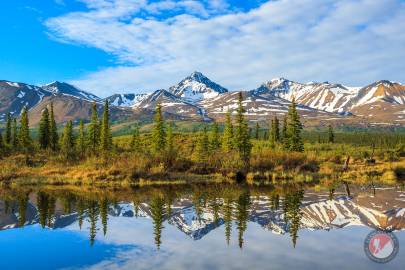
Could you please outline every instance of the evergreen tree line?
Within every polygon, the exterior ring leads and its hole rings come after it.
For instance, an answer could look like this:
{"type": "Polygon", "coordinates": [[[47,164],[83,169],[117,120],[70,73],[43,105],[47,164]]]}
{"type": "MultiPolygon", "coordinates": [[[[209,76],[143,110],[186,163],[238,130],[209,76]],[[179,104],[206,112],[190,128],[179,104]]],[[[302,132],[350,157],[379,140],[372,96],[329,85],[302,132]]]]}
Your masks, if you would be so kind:
{"type": "MultiPolygon", "coordinates": [[[[269,135],[270,147],[275,148],[279,143],[283,149],[287,151],[302,152],[304,151],[304,145],[303,140],[301,134],[303,127],[300,121],[300,118],[298,113],[296,107],[295,99],[293,98],[291,105],[290,104],[288,112],[284,117],[282,126],[279,119],[275,116],[270,122],[269,135]]],[[[259,127],[257,123],[255,135],[259,133],[259,127]]],[[[257,139],[260,136],[256,135],[257,139]]]]}
{"type": "MultiPolygon", "coordinates": [[[[38,145],[41,150],[51,151],[59,154],[67,160],[71,160],[77,157],[83,157],[86,155],[94,155],[107,153],[113,148],[110,122],[109,107],[108,100],[104,105],[104,110],[101,119],[98,118],[97,107],[96,103],[93,103],[91,121],[86,129],[82,119],[80,122],[77,136],[73,130],[73,123],[70,119],[65,125],[61,136],[58,134],[53,105],[52,103],[42,111],[39,124],[38,139],[38,145]]],[[[4,139],[0,133],[0,149],[2,154],[13,153],[18,153],[31,154],[35,149],[34,141],[30,135],[28,113],[27,107],[24,107],[21,114],[18,125],[16,118],[12,118],[10,114],[7,114],[5,133],[4,139]]]]}
{"type": "MultiPolygon", "coordinates": [[[[218,123],[214,122],[209,131],[206,125],[204,126],[202,131],[197,135],[197,140],[195,146],[195,158],[202,163],[206,162],[211,154],[221,149],[226,152],[236,151],[243,162],[248,165],[251,153],[252,144],[250,142],[249,127],[244,115],[245,112],[242,104],[243,98],[241,93],[239,93],[238,106],[236,113],[235,121],[232,121],[230,112],[227,113],[225,122],[224,131],[221,138],[220,130],[218,123]]],[[[165,151],[173,151],[173,131],[170,124],[167,129],[164,121],[160,104],[158,104],[156,110],[154,122],[154,127],[152,133],[152,148],[155,154],[161,154],[165,151]]],[[[139,135],[139,131],[135,129],[131,145],[136,145],[135,142],[139,135]]]]}
{"type": "Polygon", "coordinates": [[[4,138],[0,130],[0,154],[5,154],[11,151],[15,152],[19,151],[22,152],[27,153],[31,150],[32,144],[32,140],[30,136],[29,129],[28,111],[26,107],[23,108],[18,124],[17,118],[13,118],[10,113],[7,114],[6,119],[6,125],[4,138]]]}
{"type": "MultiPolygon", "coordinates": [[[[93,155],[107,155],[113,148],[111,129],[109,104],[106,100],[101,118],[99,118],[96,103],[92,105],[90,122],[85,127],[83,119],[79,122],[78,131],[74,133],[73,122],[69,120],[64,126],[62,134],[58,134],[53,104],[46,107],[42,112],[39,126],[38,145],[41,150],[59,153],[66,161],[93,155]]],[[[229,110],[226,114],[223,133],[221,134],[218,123],[214,122],[209,129],[205,126],[199,133],[196,139],[194,153],[195,159],[202,163],[206,163],[212,153],[219,151],[237,153],[247,169],[249,163],[252,149],[251,136],[243,105],[243,95],[239,92],[238,107],[233,118],[229,110]]],[[[301,134],[302,128],[294,99],[281,127],[279,119],[275,117],[271,122],[269,137],[272,148],[279,144],[286,150],[300,152],[304,150],[301,134]]],[[[17,119],[8,114],[6,123],[5,136],[0,136],[0,149],[4,152],[21,152],[27,154],[32,153],[35,147],[29,131],[28,109],[24,107],[17,126],[17,119]]],[[[151,135],[150,148],[155,155],[169,157],[174,157],[176,152],[173,129],[172,125],[167,125],[163,117],[162,108],[159,103],[156,108],[153,129],[151,135]]],[[[133,131],[130,145],[134,152],[143,150],[139,129],[137,125],[133,131]]],[[[260,127],[257,122],[253,136],[258,140],[260,127]]],[[[329,130],[329,140],[333,140],[333,131],[329,130]]]]}

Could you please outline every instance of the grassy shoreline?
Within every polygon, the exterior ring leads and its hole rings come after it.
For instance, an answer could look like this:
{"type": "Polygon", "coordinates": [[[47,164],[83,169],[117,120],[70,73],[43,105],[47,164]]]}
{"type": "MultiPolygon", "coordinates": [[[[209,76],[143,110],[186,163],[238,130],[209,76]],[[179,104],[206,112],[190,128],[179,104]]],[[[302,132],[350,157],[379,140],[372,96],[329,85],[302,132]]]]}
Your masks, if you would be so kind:
{"type": "MultiPolygon", "coordinates": [[[[100,187],[158,185],[200,183],[232,183],[237,182],[237,171],[229,171],[225,174],[220,172],[201,174],[187,172],[175,172],[162,168],[158,169],[154,168],[141,174],[135,172],[136,164],[132,166],[125,166],[126,162],[122,165],[122,160],[114,160],[109,163],[97,162],[93,160],[77,164],[64,164],[53,161],[47,162],[42,165],[32,166],[19,164],[18,158],[0,159],[0,181],[4,182],[24,184],[78,185],[100,186],[100,187]]],[[[284,168],[276,168],[272,170],[249,170],[243,180],[250,184],[280,184],[292,182],[299,183],[342,181],[361,183],[367,183],[375,181],[381,181],[388,183],[405,180],[405,157],[395,162],[376,161],[372,166],[359,161],[354,161],[345,172],[341,172],[342,165],[329,162],[318,162],[319,170],[313,171],[282,170],[284,168]]]]}

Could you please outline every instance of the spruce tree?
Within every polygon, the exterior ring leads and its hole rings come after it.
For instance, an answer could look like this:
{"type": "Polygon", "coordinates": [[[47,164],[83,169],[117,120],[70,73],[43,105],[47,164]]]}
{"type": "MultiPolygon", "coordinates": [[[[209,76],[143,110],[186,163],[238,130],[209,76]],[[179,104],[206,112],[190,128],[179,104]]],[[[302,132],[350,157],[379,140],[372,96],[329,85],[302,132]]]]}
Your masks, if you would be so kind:
{"type": "Polygon", "coordinates": [[[18,147],[18,137],[19,137],[18,135],[17,120],[16,118],[13,118],[12,127],[12,139],[11,144],[14,151],[16,151],[18,147]]]}
{"type": "Polygon", "coordinates": [[[3,140],[3,136],[1,130],[0,131],[0,159],[1,157],[5,152],[6,148],[5,150],[5,142],[3,140]]]}
{"type": "Polygon", "coordinates": [[[247,122],[244,117],[244,112],[245,112],[242,104],[243,98],[241,91],[239,94],[238,102],[238,106],[236,120],[236,121],[235,144],[238,151],[241,159],[245,162],[245,166],[246,166],[250,163],[249,162],[251,151],[252,146],[250,141],[249,130],[247,122]]]}
{"type": "Polygon", "coordinates": [[[280,139],[283,140],[287,137],[287,115],[285,115],[283,121],[283,125],[282,130],[280,135],[280,139]]]}
{"type": "Polygon", "coordinates": [[[287,126],[287,130],[288,150],[293,151],[299,152],[303,152],[304,150],[303,142],[301,136],[302,125],[300,121],[300,120],[296,107],[295,99],[293,98],[291,105],[289,106],[288,117],[287,126]]]}
{"type": "Polygon", "coordinates": [[[57,151],[58,149],[59,136],[57,131],[57,127],[54,114],[54,107],[52,102],[50,105],[49,125],[49,133],[50,147],[53,151],[57,151]]]}
{"type": "Polygon", "coordinates": [[[50,145],[50,125],[49,112],[47,106],[42,112],[41,118],[39,126],[39,144],[41,149],[47,149],[50,145]]]}
{"type": "Polygon", "coordinates": [[[164,126],[164,122],[162,114],[162,108],[160,104],[158,104],[156,108],[155,116],[154,121],[154,127],[152,133],[152,145],[154,153],[159,153],[165,149],[166,141],[166,134],[164,126]]]}
{"type": "Polygon", "coordinates": [[[65,126],[63,133],[61,145],[61,149],[63,157],[67,160],[72,160],[74,156],[74,140],[73,129],[73,125],[72,121],[68,121],[66,125],[65,126]]]}
{"type": "Polygon", "coordinates": [[[328,128],[328,142],[330,143],[334,143],[334,133],[333,129],[331,125],[329,125],[328,128]]]}
{"type": "Polygon", "coordinates": [[[12,123],[11,114],[9,113],[7,113],[6,122],[6,127],[5,142],[7,145],[11,145],[12,139],[12,123]]]}
{"type": "Polygon", "coordinates": [[[222,146],[223,150],[227,152],[231,151],[234,147],[234,139],[233,128],[230,111],[228,111],[226,115],[225,123],[224,126],[224,130],[222,140],[222,146]]]}
{"type": "Polygon", "coordinates": [[[275,124],[274,123],[274,119],[271,120],[270,129],[270,137],[269,135],[270,143],[270,147],[273,148],[275,147],[276,142],[275,127],[274,129],[275,124]]]}
{"type": "Polygon", "coordinates": [[[274,148],[276,143],[280,141],[280,132],[279,121],[276,115],[271,121],[270,130],[270,141],[271,147],[273,147],[274,148]]]}
{"type": "Polygon", "coordinates": [[[209,149],[209,141],[208,136],[207,129],[208,128],[204,127],[202,132],[200,132],[197,143],[196,148],[196,156],[197,160],[203,163],[207,162],[208,161],[209,149]]]}
{"type": "Polygon", "coordinates": [[[259,139],[260,127],[259,123],[257,121],[255,128],[255,132],[254,136],[257,141],[259,139]]]}
{"type": "Polygon", "coordinates": [[[109,118],[110,118],[109,111],[109,103],[107,99],[105,102],[101,125],[100,142],[100,150],[104,153],[106,153],[111,150],[112,146],[112,139],[110,123],[109,118]]]}
{"type": "Polygon", "coordinates": [[[130,146],[131,150],[135,152],[139,152],[140,150],[140,146],[141,146],[140,142],[140,138],[139,129],[138,125],[136,125],[132,133],[132,137],[131,139],[130,146]]]}
{"type": "Polygon", "coordinates": [[[86,149],[86,143],[85,139],[86,137],[84,125],[84,121],[82,120],[80,120],[78,137],[77,140],[77,147],[78,153],[82,159],[85,155],[86,149]]]}
{"type": "Polygon", "coordinates": [[[275,141],[278,142],[280,141],[280,125],[279,120],[276,115],[274,119],[274,131],[275,141]]]}
{"type": "Polygon", "coordinates": [[[166,138],[167,143],[166,147],[169,154],[173,154],[174,150],[174,139],[173,128],[172,124],[169,124],[167,130],[167,140],[166,138]]]}
{"type": "Polygon", "coordinates": [[[92,106],[92,112],[91,121],[88,127],[87,139],[87,143],[91,154],[96,154],[99,144],[100,139],[99,134],[99,123],[97,111],[97,106],[95,102],[94,102],[92,106]]]}
{"type": "Polygon", "coordinates": [[[209,138],[210,151],[212,152],[216,151],[220,148],[221,144],[220,140],[219,127],[218,123],[214,122],[212,126],[212,127],[209,138]]]}
{"type": "Polygon", "coordinates": [[[22,111],[20,121],[20,129],[18,135],[18,142],[21,149],[22,150],[27,154],[31,145],[31,141],[29,129],[28,110],[26,106],[25,106],[22,111]]]}

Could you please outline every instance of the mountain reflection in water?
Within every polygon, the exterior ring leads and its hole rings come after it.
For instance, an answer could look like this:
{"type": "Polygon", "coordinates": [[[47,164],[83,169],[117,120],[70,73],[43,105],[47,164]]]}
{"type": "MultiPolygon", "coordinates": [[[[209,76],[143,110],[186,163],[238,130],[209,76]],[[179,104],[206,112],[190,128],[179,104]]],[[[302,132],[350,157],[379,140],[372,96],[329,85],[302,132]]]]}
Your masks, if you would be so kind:
{"type": "MultiPolygon", "coordinates": [[[[405,228],[405,193],[402,188],[394,187],[371,189],[367,187],[353,186],[348,190],[339,186],[321,191],[301,186],[273,187],[222,185],[200,185],[149,187],[120,190],[50,187],[25,187],[3,188],[0,192],[0,230],[9,230],[38,225],[55,233],[59,230],[76,228],[82,232],[86,232],[90,246],[109,237],[110,224],[124,223],[130,219],[143,219],[149,223],[139,223],[150,228],[155,250],[165,249],[165,231],[173,235],[173,228],[194,240],[203,241],[210,233],[220,230],[223,236],[221,249],[233,244],[231,240],[235,239],[234,245],[240,249],[258,244],[254,240],[250,243],[244,238],[249,226],[260,226],[263,232],[276,234],[289,238],[291,251],[300,245],[300,231],[308,232],[322,230],[345,229],[354,225],[372,229],[379,229],[396,232],[405,228]]],[[[125,226],[121,226],[120,230],[125,232],[125,226]]]]}

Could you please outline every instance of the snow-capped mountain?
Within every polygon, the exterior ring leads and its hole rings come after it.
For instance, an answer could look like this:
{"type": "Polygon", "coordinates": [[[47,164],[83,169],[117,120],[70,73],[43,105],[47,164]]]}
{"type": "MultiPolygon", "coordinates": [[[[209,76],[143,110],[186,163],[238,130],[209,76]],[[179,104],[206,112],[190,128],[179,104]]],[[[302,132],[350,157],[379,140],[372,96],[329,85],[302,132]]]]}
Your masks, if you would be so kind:
{"type": "Polygon", "coordinates": [[[283,78],[274,79],[264,84],[258,88],[252,91],[257,94],[263,96],[276,96],[291,101],[294,97],[297,103],[319,110],[337,113],[345,115],[351,114],[365,118],[367,118],[371,121],[375,121],[385,123],[400,123],[405,121],[405,86],[399,83],[392,82],[385,80],[379,81],[364,87],[349,87],[339,84],[334,84],[326,82],[322,83],[308,83],[304,84],[291,81],[283,78]]]}
{"type": "Polygon", "coordinates": [[[144,94],[115,94],[106,98],[112,106],[125,107],[131,107],[135,106],[150,95],[150,93],[146,93],[144,94]]]}
{"type": "Polygon", "coordinates": [[[379,81],[365,87],[361,88],[355,98],[351,102],[350,111],[357,116],[367,118],[382,123],[388,123],[392,122],[403,125],[405,122],[405,85],[398,83],[382,80],[384,81],[379,81]]]}
{"type": "MultiPolygon", "coordinates": [[[[327,82],[319,83],[300,83],[281,78],[268,81],[256,89],[243,92],[244,99],[243,103],[248,119],[252,121],[268,122],[271,117],[276,116],[283,117],[294,98],[298,104],[298,110],[305,125],[310,126],[328,125],[331,121],[336,125],[352,124],[364,126],[375,125],[405,125],[405,86],[399,83],[387,81],[379,81],[364,87],[351,87],[327,82]]],[[[124,121],[121,117],[136,119],[143,121],[150,121],[157,104],[161,103],[163,112],[175,119],[205,121],[216,120],[221,121],[228,110],[232,113],[236,111],[238,100],[238,92],[232,92],[212,81],[199,72],[194,72],[176,85],[166,89],[157,90],[151,93],[137,94],[116,94],[106,98],[114,108],[111,112],[113,119],[124,121]]],[[[51,102],[58,104],[58,122],[64,122],[70,120],[88,119],[91,108],[91,103],[95,101],[101,105],[103,100],[95,95],[63,82],[56,82],[40,87],[25,84],[6,81],[0,81],[0,121],[4,121],[5,116],[8,111],[17,117],[25,105],[29,108],[33,126],[38,123],[42,109],[51,102]]]]}
{"type": "Polygon", "coordinates": [[[192,74],[184,79],[178,84],[169,88],[168,91],[174,95],[180,97],[189,102],[193,102],[194,103],[199,102],[203,100],[212,98],[216,97],[220,94],[228,92],[227,89],[212,81],[205,76],[199,72],[193,72],[192,74]]]}
{"type": "Polygon", "coordinates": [[[39,87],[23,83],[19,83],[7,81],[0,81],[0,120],[4,120],[8,112],[14,117],[18,117],[25,105],[26,107],[31,108],[38,104],[42,101],[45,96],[49,96],[52,94],[47,91],[39,87]]]}
{"type": "Polygon", "coordinates": [[[155,91],[144,98],[139,102],[132,107],[136,110],[142,109],[155,110],[157,103],[161,105],[164,112],[177,115],[184,119],[200,119],[205,120],[206,116],[204,109],[169,92],[165,90],[161,89],[155,91]]]}
{"type": "MultiPolygon", "coordinates": [[[[242,104],[245,110],[245,114],[248,119],[254,121],[263,121],[267,122],[269,119],[275,116],[282,118],[287,112],[291,102],[285,99],[272,95],[261,95],[252,91],[243,92],[243,100],[242,104]]],[[[214,98],[203,100],[199,104],[207,113],[211,117],[215,119],[223,119],[228,110],[231,114],[235,114],[238,107],[239,92],[228,92],[220,95],[214,98]]],[[[304,105],[298,105],[297,110],[303,118],[304,123],[305,123],[314,119],[320,120],[334,118],[341,118],[341,116],[311,108],[304,105]]]]}
{"type": "Polygon", "coordinates": [[[405,105],[405,86],[399,83],[387,81],[388,80],[382,80],[362,88],[359,90],[353,102],[353,107],[364,106],[362,105],[370,104],[381,101],[388,102],[392,104],[399,105],[405,105]]]}
{"type": "Polygon", "coordinates": [[[95,95],[92,94],[88,92],[82,90],[74,86],[67,83],[55,81],[49,84],[42,86],[42,89],[46,90],[54,94],[60,94],[70,96],[89,101],[100,101],[101,99],[95,95]]]}
{"type": "Polygon", "coordinates": [[[340,84],[332,84],[327,82],[321,83],[313,83],[313,82],[305,84],[295,82],[282,78],[274,79],[264,84],[257,89],[253,90],[255,93],[263,95],[274,95],[285,99],[291,101],[294,97],[297,103],[316,109],[336,113],[348,113],[349,111],[347,105],[356,95],[359,89],[358,87],[347,87],[340,84]]]}

